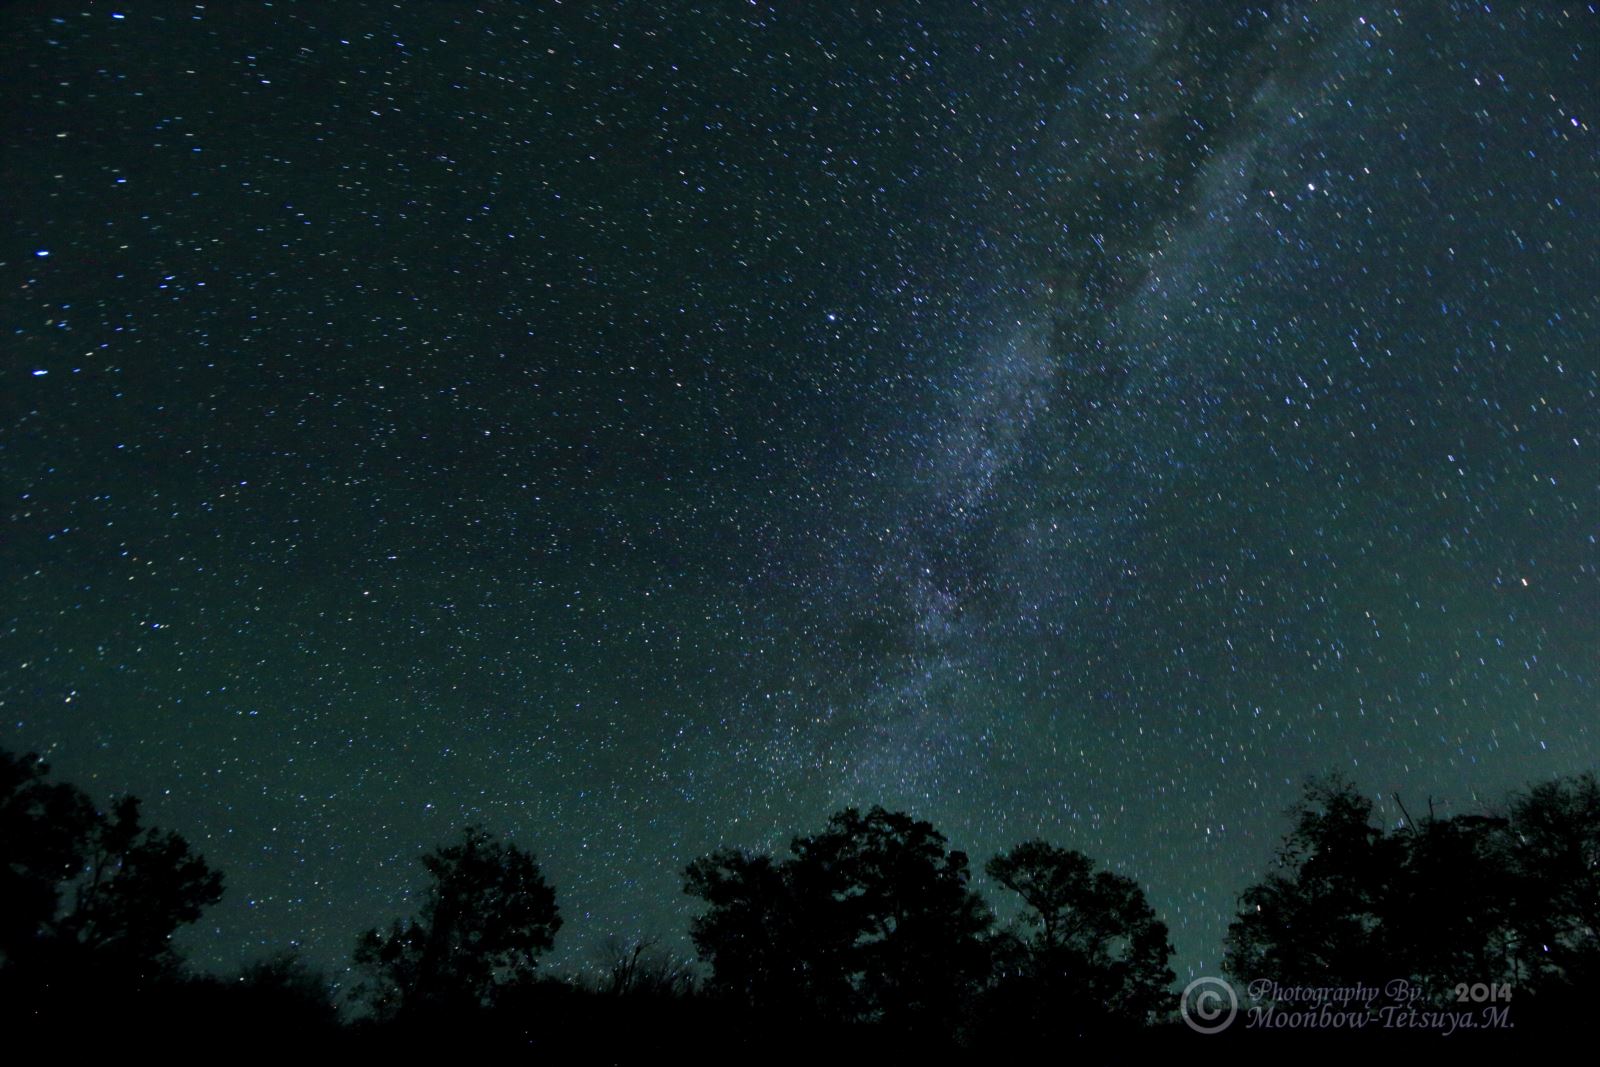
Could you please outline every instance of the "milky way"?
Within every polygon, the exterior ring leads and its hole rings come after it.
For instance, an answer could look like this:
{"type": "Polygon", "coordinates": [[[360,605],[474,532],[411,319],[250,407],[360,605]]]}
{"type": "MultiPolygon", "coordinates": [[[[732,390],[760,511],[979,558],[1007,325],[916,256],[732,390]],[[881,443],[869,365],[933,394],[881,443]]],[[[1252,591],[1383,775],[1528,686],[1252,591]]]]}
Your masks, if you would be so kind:
{"type": "Polygon", "coordinates": [[[12,208],[0,259],[9,352],[0,457],[9,512],[0,678],[8,747],[45,751],[61,774],[102,795],[130,789],[227,872],[228,897],[186,941],[196,962],[219,967],[291,943],[341,969],[356,930],[404,910],[418,852],[475,820],[533,847],[561,896],[565,966],[608,932],[682,937],[682,865],[719,844],[777,847],[848,803],[911,810],[979,859],[1033,835],[1080,849],[1138,878],[1174,930],[1181,973],[1214,970],[1234,897],[1265,866],[1304,776],[1337,769],[1385,804],[1393,793],[1464,811],[1529,781],[1594,766],[1600,231],[1594,10],[1581,4],[1328,3],[921,4],[793,10],[765,5],[243,4],[232,7],[10,5],[0,17],[2,175],[12,208]]]}

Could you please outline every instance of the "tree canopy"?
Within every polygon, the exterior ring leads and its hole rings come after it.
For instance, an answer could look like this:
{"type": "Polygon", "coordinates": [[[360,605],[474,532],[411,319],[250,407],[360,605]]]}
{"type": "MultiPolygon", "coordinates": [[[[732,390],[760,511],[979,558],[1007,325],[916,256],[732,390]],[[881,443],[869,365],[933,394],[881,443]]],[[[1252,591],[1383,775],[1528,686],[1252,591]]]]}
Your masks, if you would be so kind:
{"type": "Polygon", "coordinates": [[[823,831],[791,841],[792,857],[781,861],[737,851],[722,851],[693,862],[686,872],[686,891],[704,901],[709,909],[694,920],[690,932],[701,955],[712,967],[711,989],[755,1006],[832,1019],[907,1027],[932,1020],[949,1021],[986,972],[987,952],[983,937],[992,920],[980,897],[971,889],[967,856],[946,849],[946,839],[928,823],[876,807],[864,814],[852,807],[833,815],[823,831]]]}
{"type": "Polygon", "coordinates": [[[985,870],[997,883],[1018,894],[1025,906],[1023,921],[1034,935],[1016,939],[1009,954],[1012,966],[1001,970],[996,999],[1008,1001],[1007,1015],[1024,1014],[1032,1032],[1045,1025],[1081,1033],[1146,1026],[1170,1007],[1170,986],[1176,977],[1167,964],[1174,951],[1167,931],[1135,880],[1110,871],[1095,871],[1093,859],[1034,838],[990,860],[985,870]]]}
{"type": "Polygon", "coordinates": [[[532,853],[495,839],[479,827],[466,827],[459,842],[437,848],[420,859],[430,878],[417,918],[395,921],[387,932],[369,929],[358,941],[354,959],[365,978],[356,991],[375,1013],[384,1016],[445,1008],[457,1009],[489,1006],[500,992],[533,979],[539,956],[550,949],[562,922],[553,888],[546,883],[532,853]]]}
{"type": "Polygon", "coordinates": [[[1555,1001],[1583,1005],[1600,984],[1600,781],[1593,772],[1539,784],[1511,796],[1505,818],[1510,831],[1506,850],[1512,877],[1513,935],[1519,967],[1530,989],[1555,1001]]]}
{"type": "Polygon", "coordinates": [[[75,786],[48,781],[48,767],[34,754],[19,757],[0,750],[0,956],[6,969],[37,972],[44,969],[83,977],[100,973],[140,980],[171,972],[178,961],[170,940],[178,927],[195,921],[223,895],[223,881],[180,835],[142,826],[139,800],[130,796],[117,800],[107,812],[97,809],[89,797],[75,786]]]}
{"type": "Polygon", "coordinates": [[[1600,974],[1600,791],[1593,774],[1549,782],[1513,796],[1502,812],[1439,817],[1430,810],[1420,822],[1406,818],[1387,831],[1373,823],[1374,804],[1346,780],[1322,779],[1308,783],[1272,870],[1244,892],[1227,937],[1226,964],[1231,974],[1245,981],[1266,977],[1284,985],[1381,984],[1404,978],[1444,1003],[1460,983],[1505,983],[1527,995],[1552,997],[1592,987],[1600,974]]]}
{"type": "Polygon", "coordinates": [[[1295,823],[1278,850],[1273,871],[1242,894],[1240,910],[1229,929],[1226,962],[1230,972],[1244,979],[1270,979],[1286,985],[1381,983],[1392,977],[1386,920],[1403,862],[1403,844],[1372,824],[1373,804],[1345,779],[1331,777],[1307,782],[1301,803],[1289,813],[1295,823]]]}

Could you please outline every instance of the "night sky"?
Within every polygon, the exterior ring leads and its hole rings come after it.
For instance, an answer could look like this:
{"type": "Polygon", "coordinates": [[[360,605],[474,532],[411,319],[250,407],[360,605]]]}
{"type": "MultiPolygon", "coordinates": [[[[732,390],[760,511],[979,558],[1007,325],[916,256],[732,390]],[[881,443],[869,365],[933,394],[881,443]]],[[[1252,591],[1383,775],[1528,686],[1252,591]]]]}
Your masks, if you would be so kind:
{"type": "Polygon", "coordinates": [[[418,854],[475,821],[534,850],[560,896],[559,966],[578,964],[605,934],[684,936],[683,864],[720,844],[776,848],[844,805],[884,804],[930,820],[976,860],[1037,834],[1136,876],[1173,929],[1179,975],[1214,972],[1235,896],[1265,869],[1305,775],[1336,769],[1376,796],[1462,813],[1529,782],[1600,765],[1600,147],[1600,16],[1589,2],[975,3],[78,2],[0,8],[0,325],[3,335],[0,747],[35,751],[99,798],[130,790],[227,874],[228,894],[182,941],[195,964],[220,969],[292,944],[341,971],[358,930],[411,910],[418,854]]]}

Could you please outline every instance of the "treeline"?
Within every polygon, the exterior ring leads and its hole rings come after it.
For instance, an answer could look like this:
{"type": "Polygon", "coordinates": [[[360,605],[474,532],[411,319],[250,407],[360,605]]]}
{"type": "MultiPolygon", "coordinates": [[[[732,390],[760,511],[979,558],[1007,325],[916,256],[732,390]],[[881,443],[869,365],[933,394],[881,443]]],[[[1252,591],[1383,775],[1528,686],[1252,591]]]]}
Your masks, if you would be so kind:
{"type": "MultiPolygon", "coordinates": [[[[102,811],[77,787],[52,781],[39,758],[0,753],[0,1018],[9,1031],[71,1035],[87,1021],[151,1041],[170,1036],[298,1046],[309,1040],[397,1048],[498,1046],[591,1058],[710,1047],[723,1057],[835,1048],[888,1051],[1102,1046],[1193,1035],[1181,1023],[1168,929],[1136,882],[1072,850],[1032,839],[983,865],[1018,917],[1005,925],[972,886],[971,862],[928,823],[882,809],[841,811],[779,856],[727,849],[696,859],[683,873],[685,891],[702,905],[688,930],[698,959],[678,958],[650,940],[610,942],[598,978],[550,977],[538,966],[563,927],[557,896],[531,854],[474,826],[420,858],[425,879],[416,914],[362,934],[352,950],[356,980],[345,993],[293,955],[272,956],[227,979],[192,973],[172,949],[172,934],[222,898],[223,880],[179,835],[143,826],[137,800],[125,798],[102,811]]],[[[1441,817],[1429,810],[1384,829],[1352,782],[1326,778],[1309,783],[1270,872],[1244,891],[1226,942],[1226,967],[1237,988],[1264,981],[1279,989],[1408,985],[1412,1006],[1447,1008],[1473,987],[1511,998],[1520,1029],[1570,1029],[1600,983],[1600,789],[1590,774],[1549,782],[1510,797],[1499,812],[1441,817]]]]}

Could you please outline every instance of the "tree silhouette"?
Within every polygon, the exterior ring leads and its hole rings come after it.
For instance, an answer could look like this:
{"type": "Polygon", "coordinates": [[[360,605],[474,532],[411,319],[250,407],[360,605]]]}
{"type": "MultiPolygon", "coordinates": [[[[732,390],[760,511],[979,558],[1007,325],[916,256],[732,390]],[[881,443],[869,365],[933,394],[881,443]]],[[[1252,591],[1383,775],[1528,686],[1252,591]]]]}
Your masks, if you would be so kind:
{"type": "Polygon", "coordinates": [[[1401,853],[1400,865],[1389,881],[1386,897],[1380,901],[1381,940],[1390,977],[1404,977],[1447,1002],[1455,985],[1513,978],[1516,970],[1517,940],[1513,923],[1517,893],[1517,875],[1511,863],[1507,820],[1468,813],[1441,819],[1430,812],[1421,820],[1393,833],[1391,845],[1401,853]]]}
{"type": "Polygon", "coordinates": [[[852,808],[833,815],[823,833],[794,841],[796,884],[834,905],[823,909],[825,934],[841,928],[851,936],[849,950],[840,957],[859,997],[862,1017],[906,1029],[947,1023],[958,1016],[962,1005],[986,972],[987,957],[982,938],[992,920],[980,897],[969,886],[968,857],[960,851],[946,851],[946,839],[927,822],[875,807],[864,816],[852,808]]]}
{"type": "Polygon", "coordinates": [[[1273,871],[1241,896],[1241,910],[1229,928],[1225,965],[1238,979],[1270,978],[1284,985],[1381,984],[1395,978],[1406,978],[1437,1003],[1452,1003],[1461,984],[1500,983],[1515,985],[1521,998],[1584,1000],[1600,981],[1600,785],[1590,774],[1543,784],[1512,797],[1504,813],[1438,817],[1432,812],[1389,833],[1371,824],[1373,806],[1348,782],[1332,779],[1310,782],[1273,871]]]}
{"type": "Polygon", "coordinates": [[[173,973],[178,960],[170,941],[178,926],[193,922],[222,896],[222,877],[193,852],[181,836],[141,826],[139,800],[124,796],[107,813],[96,811],[86,794],[72,786],[47,782],[47,767],[35,754],[19,757],[0,751],[0,915],[0,952],[8,969],[49,969],[59,973],[113,975],[135,981],[173,973]]]}
{"type": "Polygon", "coordinates": [[[539,955],[550,949],[561,922],[553,889],[546,883],[531,853],[492,838],[479,827],[466,827],[461,842],[438,848],[420,859],[431,878],[417,919],[396,920],[387,934],[373,928],[360,936],[353,960],[366,976],[354,992],[380,1017],[444,1009],[469,1009],[489,1006],[500,992],[533,979],[539,955]]]}
{"type": "Polygon", "coordinates": [[[891,1030],[918,1031],[949,1027],[986,972],[987,954],[983,936],[991,920],[980,898],[971,889],[966,855],[945,849],[946,839],[928,823],[876,807],[864,814],[852,808],[833,815],[822,833],[793,839],[792,857],[778,864],[769,857],[725,850],[696,861],[686,871],[686,891],[710,905],[693,923],[690,932],[702,956],[712,967],[711,989],[759,1008],[785,1010],[803,1018],[879,1024],[891,1030]]]}
{"type": "Polygon", "coordinates": [[[1270,979],[1285,985],[1379,984],[1398,976],[1388,942],[1393,931],[1386,926],[1396,883],[1404,868],[1404,845],[1371,823],[1373,805],[1346,780],[1332,777],[1308,782],[1301,804],[1290,812],[1296,823],[1279,850],[1274,868],[1263,881],[1247,889],[1241,897],[1241,907],[1227,934],[1226,969],[1243,980],[1270,979]]]}
{"type": "Polygon", "coordinates": [[[169,941],[178,925],[196,922],[205,908],[217,902],[222,896],[222,876],[191,851],[180,835],[140,827],[139,800],[131,796],[120,799],[109,815],[98,818],[88,839],[86,870],[74,885],[74,907],[56,923],[57,932],[100,959],[129,968],[170,968],[176,961],[169,941]]]}
{"type": "Polygon", "coordinates": [[[1171,1005],[1169,988],[1175,977],[1167,963],[1174,951],[1165,924],[1159,920],[1136,881],[1109,871],[1094,872],[1094,862],[1080,852],[1059,848],[1036,838],[992,859],[985,868],[992,879],[1021,896],[1025,906],[1023,921],[1035,934],[1001,942],[1001,961],[990,1012],[1014,1032],[1024,1025],[1033,1036],[1045,1030],[1077,1036],[1146,1026],[1171,1005]]]}
{"type": "Polygon", "coordinates": [[[53,925],[61,910],[64,887],[81,869],[97,816],[89,797],[73,786],[47,781],[48,768],[36,754],[17,756],[0,749],[0,862],[0,956],[10,965],[29,958],[54,937],[53,925]]]}
{"type": "Polygon", "coordinates": [[[1532,993],[1573,1006],[1592,1003],[1592,994],[1600,988],[1600,783],[1593,772],[1540,784],[1511,797],[1506,816],[1510,831],[1509,854],[1515,881],[1514,925],[1518,947],[1519,977],[1532,993]]]}
{"type": "Polygon", "coordinates": [[[685,871],[685,892],[704,901],[709,909],[691,920],[690,935],[701,958],[713,968],[708,988],[712,993],[754,1009],[765,1010],[782,1005],[793,1009],[819,1000],[822,992],[802,961],[823,954],[820,943],[805,944],[806,928],[815,925],[816,917],[804,914],[806,903],[796,896],[791,869],[768,856],[723,849],[692,862],[685,871]]]}

